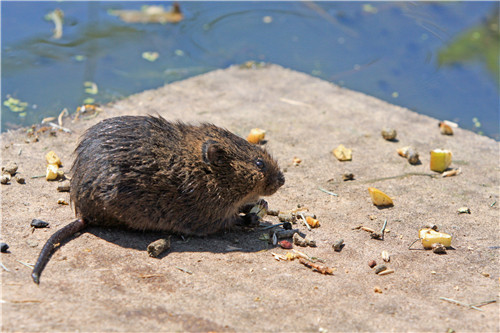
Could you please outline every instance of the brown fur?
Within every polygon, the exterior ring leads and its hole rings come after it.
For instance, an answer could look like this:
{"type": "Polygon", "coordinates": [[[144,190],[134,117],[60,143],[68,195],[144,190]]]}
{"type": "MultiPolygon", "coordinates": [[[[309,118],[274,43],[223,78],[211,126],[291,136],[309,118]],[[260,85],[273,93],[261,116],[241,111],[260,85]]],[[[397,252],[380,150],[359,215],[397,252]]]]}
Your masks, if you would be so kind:
{"type": "Polygon", "coordinates": [[[169,122],[160,117],[146,116],[124,116],[104,120],[87,130],[75,151],[76,158],[72,167],[71,196],[77,216],[82,218],[87,224],[106,226],[120,226],[141,230],[159,230],[189,235],[206,235],[228,228],[239,219],[238,214],[243,205],[257,200],[260,196],[273,194],[284,182],[284,177],[274,159],[263,149],[223,129],[211,124],[202,124],[198,126],[169,122]],[[263,169],[257,166],[258,159],[264,164],[263,169]]]}

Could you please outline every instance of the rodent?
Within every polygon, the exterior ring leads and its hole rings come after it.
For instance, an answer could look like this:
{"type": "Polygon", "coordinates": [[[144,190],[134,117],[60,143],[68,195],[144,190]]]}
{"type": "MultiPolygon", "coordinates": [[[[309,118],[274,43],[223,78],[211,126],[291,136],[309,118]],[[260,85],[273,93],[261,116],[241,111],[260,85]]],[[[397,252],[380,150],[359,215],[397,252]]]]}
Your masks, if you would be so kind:
{"type": "Polygon", "coordinates": [[[159,116],[122,116],[106,119],[89,128],[83,135],[75,151],[76,156],[71,169],[70,197],[77,219],[51,236],[42,250],[32,273],[33,281],[38,284],[41,273],[57,244],[89,225],[100,226],[115,226],[138,230],[163,231],[184,235],[202,236],[215,233],[242,222],[242,218],[239,214],[245,206],[258,200],[260,196],[272,195],[284,184],[285,179],[277,163],[266,150],[226,130],[211,124],[190,125],[180,122],[170,122],[159,116]]]}

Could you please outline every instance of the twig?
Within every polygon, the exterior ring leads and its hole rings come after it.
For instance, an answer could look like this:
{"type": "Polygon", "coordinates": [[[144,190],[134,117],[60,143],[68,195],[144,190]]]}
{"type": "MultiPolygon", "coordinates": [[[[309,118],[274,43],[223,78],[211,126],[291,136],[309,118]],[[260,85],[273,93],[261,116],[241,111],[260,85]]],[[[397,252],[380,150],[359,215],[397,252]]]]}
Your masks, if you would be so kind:
{"type": "Polygon", "coordinates": [[[0,265],[5,271],[10,272],[10,270],[5,267],[3,263],[0,262],[0,265]]]}
{"type": "Polygon", "coordinates": [[[32,269],[34,268],[34,265],[32,264],[27,263],[17,260],[18,262],[32,269]]]}
{"type": "Polygon", "coordinates": [[[311,227],[307,222],[305,217],[302,213],[298,214],[300,215],[305,225],[309,231],[311,231],[311,227]]]}
{"type": "Polygon", "coordinates": [[[179,270],[189,274],[194,274],[190,271],[182,268],[181,267],[175,266],[175,268],[179,269],[179,270]]]}
{"type": "Polygon", "coordinates": [[[399,175],[386,177],[378,178],[371,179],[363,181],[357,181],[347,182],[347,183],[343,181],[334,182],[330,182],[328,183],[336,185],[343,184],[356,184],[356,183],[360,184],[364,184],[394,179],[399,179],[408,177],[413,176],[427,176],[431,178],[436,178],[440,176],[437,174],[426,173],[418,172],[408,172],[410,173],[406,173],[399,175]]]}
{"type": "Polygon", "coordinates": [[[338,194],[332,192],[325,189],[321,187],[318,187],[319,190],[325,193],[329,194],[333,196],[337,196],[338,198],[338,194]]]}
{"type": "Polygon", "coordinates": [[[491,300],[478,303],[472,304],[470,305],[472,306],[479,307],[489,304],[497,302],[497,300],[493,299],[495,300],[491,300]]]}
{"type": "Polygon", "coordinates": [[[447,301],[451,303],[457,304],[463,306],[480,311],[485,311],[481,309],[473,305],[472,305],[455,300],[443,297],[440,297],[441,300],[447,301]]]}
{"type": "Polygon", "coordinates": [[[387,224],[387,219],[385,219],[383,226],[380,232],[382,236],[383,237],[387,224]]]}
{"type": "Polygon", "coordinates": [[[32,179],[46,177],[45,173],[44,175],[39,175],[29,177],[32,179]]]}
{"type": "Polygon", "coordinates": [[[417,241],[421,240],[419,239],[421,238],[417,239],[410,244],[408,248],[410,250],[414,250],[412,249],[411,249],[411,245],[412,247],[414,243],[415,244],[417,241]]]}
{"type": "Polygon", "coordinates": [[[285,223],[279,223],[274,225],[262,227],[260,230],[264,230],[271,229],[275,227],[277,227],[282,225],[285,223]]]}
{"type": "Polygon", "coordinates": [[[71,133],[71,130],[67,128],[60,126],[59,125],[52,122],[49,122],[48,124],[55,128],[56,128],[68,133],[71,133]]]}

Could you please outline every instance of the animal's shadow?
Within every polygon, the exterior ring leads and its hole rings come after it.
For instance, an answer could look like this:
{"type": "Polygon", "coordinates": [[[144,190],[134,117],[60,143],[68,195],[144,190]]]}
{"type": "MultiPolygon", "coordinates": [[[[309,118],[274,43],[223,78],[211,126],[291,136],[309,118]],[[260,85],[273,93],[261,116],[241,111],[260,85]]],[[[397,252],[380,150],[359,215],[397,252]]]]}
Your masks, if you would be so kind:
{"type": "MultiPolygon", "coordinates": [[[[172,234],[165,232],[140,231],[118,228],[106,228],[93,226],[85,228],[85,231],[108,242],[112,243],[124,248],[128,248],[146,252],[149,244],[161,238],[170,238],[171,246],[169,250],[164,252],[157,257],[159,259],[166,257],[171,252],[209,252],[216,253],[239,252],[256,252],[275,247],[267,241],[258,239],[262,233],[267,233],[273,229],[251,228],[235,227],[230,230],[206,236],[183,236],[176,234],[172,234]]],[[[281,227],[275,227],[276,231],[281,227]]]]}

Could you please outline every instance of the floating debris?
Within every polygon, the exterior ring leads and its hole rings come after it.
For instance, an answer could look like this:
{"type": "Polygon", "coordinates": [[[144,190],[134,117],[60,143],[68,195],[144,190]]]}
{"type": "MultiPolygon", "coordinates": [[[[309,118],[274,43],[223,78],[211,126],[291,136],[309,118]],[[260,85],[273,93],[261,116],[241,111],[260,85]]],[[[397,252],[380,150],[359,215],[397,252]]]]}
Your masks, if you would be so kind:
{"type": "Polygon", "coordinates": [[[157,60],[159,56],[159,53],[157,52],[153,52],[147,51],[142,53],[142,58],[148,61],[153,62],[157,60]]]}
{"type": "Polygon", "coordinates": [[[53,22],[55,27],[54,26],[53,34],[52,38],[57,39],[58,39],[62,38],[63,32],[63,26],[64,12],[60,9],[55,9],[55,10],[49,13],[45,16],[46,21],[51,21],[53,22]]]}
{"type": "Polygon", "coordinates": [[[265,130],[258,128],[255,128],[251,129],[249,134],[247,137],[247,141],[254,144],[258,144],[262,142],[264,140],[266,132],[265,130]]]}
{"type": "Polygon", "coordinates": [[[8,98],[4,101],[3,105],[9,108],[12,112],[21,113],[27,108],[28,104],[27,102],[23,102],[18,99],[10,97],[11,96],[7,95],[8,98]]]}
{"type": "Polygon", "coordinates": [[[174,3],[171,10],[166,12],[163,6],[150,6],[146,5],[142,6],[141,11],[133,10],[110,10],[107,12],[111,15],[117,16],[123,21],[127,23],[144,23],[142,24],[157,23],[161,24],[170,23],[178,23],[183,19],[183,15],[177,2],[174,3]]]}

